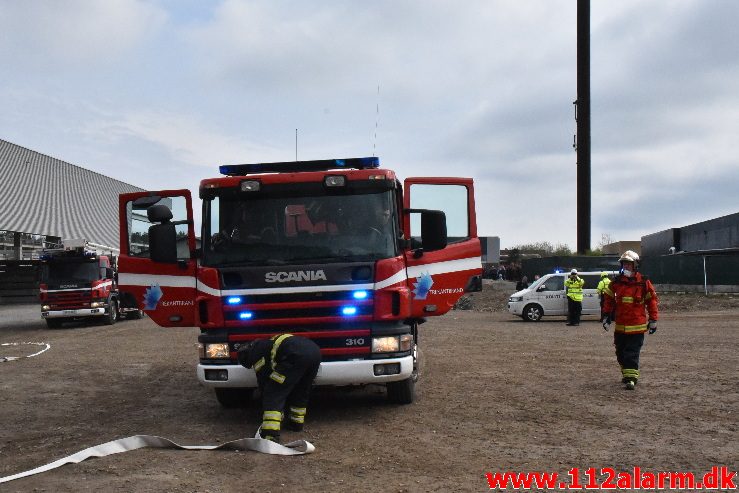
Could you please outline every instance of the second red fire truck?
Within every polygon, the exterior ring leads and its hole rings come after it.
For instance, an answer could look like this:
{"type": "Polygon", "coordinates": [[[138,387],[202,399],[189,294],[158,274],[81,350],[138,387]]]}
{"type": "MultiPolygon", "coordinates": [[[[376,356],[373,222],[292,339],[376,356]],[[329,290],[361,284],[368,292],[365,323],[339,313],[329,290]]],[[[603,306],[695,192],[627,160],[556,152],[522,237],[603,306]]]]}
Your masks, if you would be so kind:
{"type": "Polygon", "coordinates": [[[255,373],[237,364],[236,351],[244,342],[288,332],[311,338],[320,346],[323,360],[315,384],[325,385],[383,384],[392,403],[412,403],[419,365],[419,326],[427,317],[446,314],[466,291],[480,290],[481,264],[472,178],[408,178],[402,184],[393,171],[380,168],[377,157],[221,166],[222,177],[202,180],[199,191],[202,202],[202,244],[198,247],[189,190],[168,190],[120,195],[121,253],[119,259],[120,287],[125,306],[139,306],[159,325],[167,327],[200,327],[198,381],[215,390],[216,397],[225,407],[244,403],[257,385],[255,373]]]}
{"type": "Polygon", "coordinates": [[[117,321],[122,311],[130,318],[140,318],[143,314],[138,308],[132,307],[121,310],[119,306],[119,296],[116,279],[116,258],[113,253],[112,249],[93,244],[83,239],[69,239],[54,248],[44,249],[41,255],[41,273],[40,292],[41,314],[49,328],[59,328],[66,322],[89,320],[101,321],[106,324],[111,325],[117,321]]]}

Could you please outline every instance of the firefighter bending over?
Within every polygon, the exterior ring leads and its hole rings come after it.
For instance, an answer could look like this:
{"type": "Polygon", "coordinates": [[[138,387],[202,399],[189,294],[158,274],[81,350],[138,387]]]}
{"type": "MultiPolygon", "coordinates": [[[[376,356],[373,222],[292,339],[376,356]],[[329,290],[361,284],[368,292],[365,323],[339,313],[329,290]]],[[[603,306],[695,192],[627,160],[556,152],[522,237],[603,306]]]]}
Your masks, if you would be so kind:
{"type": "Polygon", "coordinates": [[[614,342],[618,362],[621,367],[622,379],[626,389],[633,390],[639,378],[639,358],[644,339],[644,333],[648,330],[651,335],[657,331],[658,309],[658,299],[652,283],[638,272],[639,255],[632,251],[627,251],[620,257],[621,273],[604,289],[603,318],[603,328],[607,331],[612,321],[615,321],[614,342]]]}
{"type": "Polygon", "coordinates": [[[261,437],[278,443],[284,414],[288,412],[287,428],[293,431],[302,431],[304,423],[312,385],[321,362],[320,347],[309,339],[291,334],[282,334],[271,338],[253,341],[238,350],[238,360],[241,365],[255,370],[262,395],[263,416],[260,431],[261,437]]]}

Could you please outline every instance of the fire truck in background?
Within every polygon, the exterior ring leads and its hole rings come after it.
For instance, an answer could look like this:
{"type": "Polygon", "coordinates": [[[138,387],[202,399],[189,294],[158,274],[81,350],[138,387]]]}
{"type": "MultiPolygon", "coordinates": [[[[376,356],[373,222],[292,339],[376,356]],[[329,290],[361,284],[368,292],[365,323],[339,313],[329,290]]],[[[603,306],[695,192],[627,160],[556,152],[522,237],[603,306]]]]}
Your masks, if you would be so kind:
{"type": "Polygon", "coordinates": [[[121,254],[119,258],[120,287],[125,304],[140,307],[161,327],[200,327],[198,381],[213,389],[222,406],[246,404],[258,382],[253,371],[240,366],[235,357],[241,344],[287,332],[311,338],[321,347],[322,361],[315,385],[340,385],[385,384],[390,402],[407,404],[413,401],[419,368],[419,326],[426,318],[447,313],[465,292],[481,289],[480,243],[477,237],[473,181],[466,178],[407,178],[402,185],[392,170],[379,168],[378,157],[220,166],[221,177],[201,181],[202,216],[201,247],[197,249],[190,192],[182,189],[133,193],[120,195],[121,254]]]}
{"type": "MultiPolygon", "coordinates": [[[[49,328],[58,328],[65,322],[93,318],[102,320],[106,324],[111,325],[116,322],[120,314],[116,275],[116,258],[112,248],[92,243],[82,239],[70,239],[55,247],[43,250],[40,257],[42,261],[40,291],[41,313],[49,328]]],[[[126,316],[130,318],[140,318],[143,313],[136,307],[125,309],[126,316]]]]}

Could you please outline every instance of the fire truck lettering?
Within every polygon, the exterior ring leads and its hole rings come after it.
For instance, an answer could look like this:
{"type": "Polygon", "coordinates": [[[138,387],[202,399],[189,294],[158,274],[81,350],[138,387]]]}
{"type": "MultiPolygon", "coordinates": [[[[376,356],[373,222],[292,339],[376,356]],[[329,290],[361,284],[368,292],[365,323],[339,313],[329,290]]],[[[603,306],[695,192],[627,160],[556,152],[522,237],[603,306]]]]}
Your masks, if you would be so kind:
{"type": "Polygon", "coordinates": [[[166,301],[162,302],[162,306],[191,306],[195,303],[191,300],[173,300],[171,301],[166,301]]]}
{"type": "Polygon", "coordinates": [[[277,282],[281,283],[295,281],[295,282],[310,281],[327,280],[325,273],[321,268],[321,270],[309,271],[293,271],[267,272],[265,275],[265,281],[270,283],[277,282]]]}

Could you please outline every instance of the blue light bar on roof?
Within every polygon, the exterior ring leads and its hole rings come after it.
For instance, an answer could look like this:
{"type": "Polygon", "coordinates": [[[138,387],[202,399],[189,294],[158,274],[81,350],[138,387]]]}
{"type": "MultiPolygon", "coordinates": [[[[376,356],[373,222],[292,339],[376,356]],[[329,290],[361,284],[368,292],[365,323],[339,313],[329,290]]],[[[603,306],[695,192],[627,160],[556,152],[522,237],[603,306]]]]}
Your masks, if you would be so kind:
{"type": "Polygon", "coordinates": [[[262,163],[227,165],[223,165],[219,167],[219,172],[224,175],[229,176],[241,176],[258,173],[322,171],[336,169],[374,169],[379,168],[379,158],[375,157],[364,157],[360,158],[333,159],[323,160],[262,163]]]}

